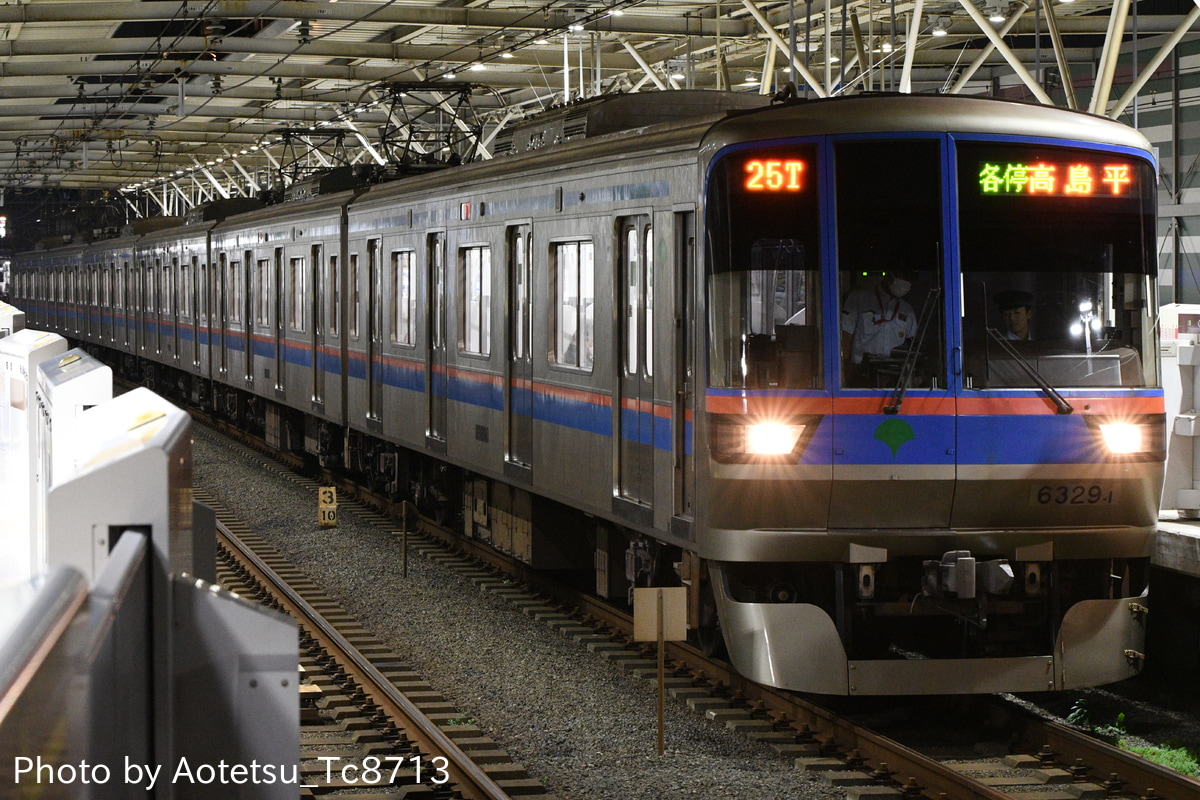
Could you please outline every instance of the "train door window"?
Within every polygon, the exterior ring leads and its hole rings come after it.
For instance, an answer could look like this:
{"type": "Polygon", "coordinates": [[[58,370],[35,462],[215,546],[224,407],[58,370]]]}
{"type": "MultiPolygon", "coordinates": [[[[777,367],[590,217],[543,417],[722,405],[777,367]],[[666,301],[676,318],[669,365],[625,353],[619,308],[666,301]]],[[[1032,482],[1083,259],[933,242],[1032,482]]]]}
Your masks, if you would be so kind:
{"type": "Polygon", "coordinates": [[[633,223],[628,225],[625,231],[625,244],[623,254],[624,265],[622,272],[628,282],[624,295],[625,305],[625,372],[627,376],[637,374],[639,361],[639,326],[640,316],[638,312],[641,296],[639,284],[641,273],[640,265],[641,257],[640,235],[637,225],[633,223]]]}
{"type": "Polygon", "coordinates": [[[1152,165],[1131,157],[1083,149],[1012,143],[961,142],[957,146],[959,210],[959,256],[962,286],[963,389],[1033,389],[1043,382],[1055,388],[1157,386],[1157,266],[1154,209],[1156,187],[1152,165]]]}
{"type": "Polygon", "coordinates": [[[337,254],[330,254],[328,264],[329,307],[328,322],[328,329],[330,337],[337,337],[339,333],[341,300],[341,283],[337,254]]]}
{"type": "Polygon", "coordinates": [[[393,310],[392,343],[411,345],[415,343],[416,323],[415,304],[416,300],[413,281],[415,254],[411,251],[394,251],[391,255],[393,286],[392,308],[393,310]]]}
{"type": "Polygon", "coordinates": [[[512,309],[511,355],[515,359],[526,359],[530,353],[529,306],[531,289],[530,285],[529,262],[532,235],[527,226],[519,226],[510,233],[510,272],[513,284],[512,296],[513,300],[512,309]]]}
{"type": "Polygon", "coordinates": [[[206,264],[201,264],[198,256],[192,256],[191,261],[193,274],[195,278],[194,297],[195,315],[198,322],[206,323],[208,318],[208,270],[206,264]]]}
{"type": "Polygon", "coordinates": [[[653,356],[654,344],[654,313],[654,254],[653,225],[647,225],[643,233],[643,248],[645,264],[644,308],[645,342],[645,373],[647,377],[652,377],[654,373],[654,360],[653,356]]]}
{"type": "Polygon", "coordinates": [[[594,244],[590,241],[555,242],[552,246],[552,276],[556,310],[554,318],[554,357],[556,365],[587,370],[592,370],[594,354],[594,244]]]}
{"type": "Polygon", "coordinates": [[[254,318],[256,306],[256,292],[261,292],[264,287],[256,281],[254,276],[255,264],[253,251],[244,250],[241,265],[243,275],[242,282],[244,288],[242,312],[242,317],[246,333],[247,377],[251,377],[250,364],[253,355],[250,332],[254,318]]]}
{"type": "Polygon", "coordinates": [[[160,286],[161,311],[164,316],[173,316],[176,307],[175,286],[173,265],[163,265],[162,270],[162,280],[160,286]]]}
{"type": "Polygon", "coordinates": [[[622,280],[626,283],[623,301],[625,310],[624,339],[624,369],[626,377],[639,375],[639,368],[647,379],[653,375],[652,333],[653,329],[653,231],[649,216],[627,218],[622,224],[623,235],[621,244],[622,280]]]}
{"type": "Polygon", "coordinates": [[[270,322],[270,314],[271,300],[273,288],[271,282],[271,263],[269,259],[259,259],[257,263],[256,286],[255,323],[260,326],[268,326],[270,322]]]}
{"type": "Polygon", "coordinates": [[[462,317],[460,323],[461,349],[469,355],[490,355],[491,279],[490,246],[473,246],[461,249],[459,257],[462,317]]]}
{"type": "Polygon", "coordinates": [[[156,312],[158,307],[157,278],[158,272],[156,263],[151,263],[147,260],[142,263],[140,271],[141,288],[139,293],[140,327],[140,346],[142,350],[151,350],[151,318],[156,312]]]}
{"type": "Polygon", "coordinates": [[[123,278],[118,278],[118,304],[125,319],[124,324],[123,342],[126,347],[133,345],[133,337],[134,327],[132,311],[136,304],[136,268],[129,262],[124,262],[120,270],[123,274],[123,278]]]}
{"type": "Polygon", "coordinates": [[[815,144],[798,143],[785,146],[748,149],[727,155],[714,164],[708,187],[707,307],[709,316],[709,383],[716,388],[820,389],[824,387],[820,269],[821,253],[817,149],[815,144]]]}
{"type": "Polygon", "coordinates": [[[906,388],[945,389],[942,286],[942,207],[940,142],[929,140],[839,142],[835,146],[840,325],[841,379],[843,387],[893,389],[908,375],[906,388]],[[901,191],[904,202],[896,202],[901,191]]]}
{"type": "Polygon", "coordinates": [[[192,277],[193,275],[190,263],[185,263],[180,266],[180,276],[179,299],[178,309],[180,318],[190,319],[192,312],[192,298],[193,290],[192,277]]]}
{"type": "MultiPolygon", "coordinates": [[[[245,289],[244,284],[244,272],[241,267],[241,262],[236,260],[228,261],[227,285],[229,289],[227,296],[227,318],[230,323],[238,324],[242,323],[241,311],[245,289]]],[[[220,259],[225,260],[226,256],[222,254],[220,259]]]]}
{"type": "MultiPolygon", "coordinates": [[[[173,354],[178,357],[178,328],[174,323],[179,303],[178,292],[178,258],[172,258],[171,263],[163,265],[162,301],[163,300],[162,314],[164,321],[170,320],[171,324],[170,333],[174,342],[173,354]]],[[[161,352],[162,346],[162,326],[160,326],[159,343],[161,352]]]]}
{"type": "Polygon", "coordinates": [[[223,256],[220,256],[217,262],[210,263],[208,267],[210,273],[208,286],[210,293],[208,302],[212,327],[223,327],[221,315],[224,304],[221,279],[224,269],[223,256]]]}
{"type": "MultiPolygon", "coordinates": [[[[109,310],[109,320],[107,332],[107,338],[111,341],[114,337],[114,327],[115,322],[113,319],[112,310],[114,306],[114,301],[112,288],[113,272],[113,266],[110,264],[103,268],[102,275],[102,308],[109,310]]],[[[104,336],[106,332],[102,324],[101,336],[104,336]]]]}
{"type": "Polygon", "coordinates": [[[289,259],[290,298],[289,311],[290,327],[297,332],[302,332],[306,331],[305,312],[305,301],[307,289],[306,270],[306,263],[303,257],[289,259]]]}
{"type": "Polygon", "coordinates": [[[143,313],[143,318],[148,317],[156,311],[159,305],[158,301],[159,297],[157,285],[158,281],[158,265],[151,266],[147,264],[143,270],[144,280],[142,309],[143,313]]]}
{"type": "Polygon", "coordinates": [[[349,289],[351,296],[351,304],[349,314],[349,336],[354,339],[359,338],[359,326],[361,301],[359,279],[359,257],[357,253],[352,253],[349,258],[349,289]]]}
{"type": "Polygon", "coordinates": [[[88,305],[83,315],[84,321],[83,326],[88,336],[94,335],[92,310],[96,308],[98,295],[97,289],[98,281],[96,268],[88,268],[83,276],[85,295],[82,301],[88,305]]]}

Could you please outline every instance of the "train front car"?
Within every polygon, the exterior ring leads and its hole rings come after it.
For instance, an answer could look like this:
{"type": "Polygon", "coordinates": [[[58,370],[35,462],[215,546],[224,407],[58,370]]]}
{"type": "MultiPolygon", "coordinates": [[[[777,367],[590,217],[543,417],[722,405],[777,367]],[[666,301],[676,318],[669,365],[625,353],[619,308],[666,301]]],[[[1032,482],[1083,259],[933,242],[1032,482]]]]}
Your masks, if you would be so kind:
{"type": "Polygon", "coordinates": [[[708,344],[705,413],[698,415],[698,546],[713,578],[712,608],[738,671],[762,683],[825,694],[923,694],[1050,690],[1108,683],[1137,673],[1143,651],[1146,577],[1162,478],[1164,409],[1156,358],[1155,170],[1147,141],[1131,129],[1100,118],[1038,106],[958,97],[867,97],[787,106],[719,123],[706,141],[704,310],[708,344]]]}

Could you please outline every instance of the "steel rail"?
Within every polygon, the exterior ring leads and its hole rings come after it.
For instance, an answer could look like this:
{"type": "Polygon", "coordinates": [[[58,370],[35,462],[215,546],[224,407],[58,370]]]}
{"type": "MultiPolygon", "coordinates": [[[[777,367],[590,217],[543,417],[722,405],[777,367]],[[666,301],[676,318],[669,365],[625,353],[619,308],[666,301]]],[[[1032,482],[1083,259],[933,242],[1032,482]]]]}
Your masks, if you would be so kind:
{"type": "Polygon", "coordinates": [[[1123,790],[1141,796],[1157,795],[1168,800],[1193,800],[1200,796],[1200,781],[1131,753],[1109,745],[1058,723],[1043,721],[1039,725],[1027,732],[1026,739],[1036,746],[1044,745],[1068,761],[1078,761],[1103,776],[1115,773],[1124,783],[1123,790]]]}
{"type": "Polygon", "coordinates": [[[316,640],[328,650],[336,651],[344,669],[362,685],[365,693],[390,715],[404,723],[401,727],[412,740],[428,753],[444,755],[449,761],[448,771],[454,785],[463,796],[472,800],[511,800],[511,796],[477,764],[448,736],[405,696],[340,633],[270,567],[233,534],[222,520],[217,520],[218,537],[245,562],[255,577],[275,591],[285,609],[305,625],[316,640]]]}

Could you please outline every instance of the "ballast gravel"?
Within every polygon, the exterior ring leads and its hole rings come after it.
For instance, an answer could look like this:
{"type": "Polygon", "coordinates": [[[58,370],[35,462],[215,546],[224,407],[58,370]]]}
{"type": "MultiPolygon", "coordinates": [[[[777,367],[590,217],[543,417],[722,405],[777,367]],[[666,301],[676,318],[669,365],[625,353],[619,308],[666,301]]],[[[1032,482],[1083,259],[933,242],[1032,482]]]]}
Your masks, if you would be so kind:
{"type": "Polygon", "coordinates": [[[666,700],[666,754],[658,757],[655,683],[638,679],[529,617],[499,597],[484,592],[443,566],[410,553],[407,578],[401,577],[399,541],[341,509],[337,529],[318,528],[316,494],[268,471],[204,431],[195,431],[194,481],[284,554],[454,704],[460,711],[544,783],[548,792],[564,800],[655,800],[659,798],[710,798],[714,800],[832,800],[846,796],[763,745],[706,720],[675,699],[666,700]]]}

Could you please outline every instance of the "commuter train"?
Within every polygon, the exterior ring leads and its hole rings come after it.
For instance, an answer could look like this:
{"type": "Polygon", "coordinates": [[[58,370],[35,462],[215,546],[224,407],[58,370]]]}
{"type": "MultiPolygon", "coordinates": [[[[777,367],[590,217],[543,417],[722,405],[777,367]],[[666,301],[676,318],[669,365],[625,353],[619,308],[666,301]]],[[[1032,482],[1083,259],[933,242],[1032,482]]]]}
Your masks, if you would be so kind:
{"type": "Polygon", "coordinates": [[[689,620],[705,648],[726,646],[734,667],[753,681],[822,694],[924,694],[1059,690],[1125,679],[1142,667],[1147,576],[1164,460],[1164,402],[1157,360],[1156,167],[1149,143],[1134,130],[1097,116],[1016,102],[955,96],[874,95],[717,108],[686,119],[659,94],[584,102],[510,133],[503,156],[361,187],[297,183],[292,200],[256,210],[214,203],[183,220],[142,221],[119,237],[30,251],[14,260],[14,300],[30,313],[30,326],[51,328],[115,359],[120,370],[163,393],[184,395],[264,432],[275,444],[363,474],[378,489],[409,499],[538,568],[563,570],[621,600],[637,585],[688,585],[689,620]]]}

